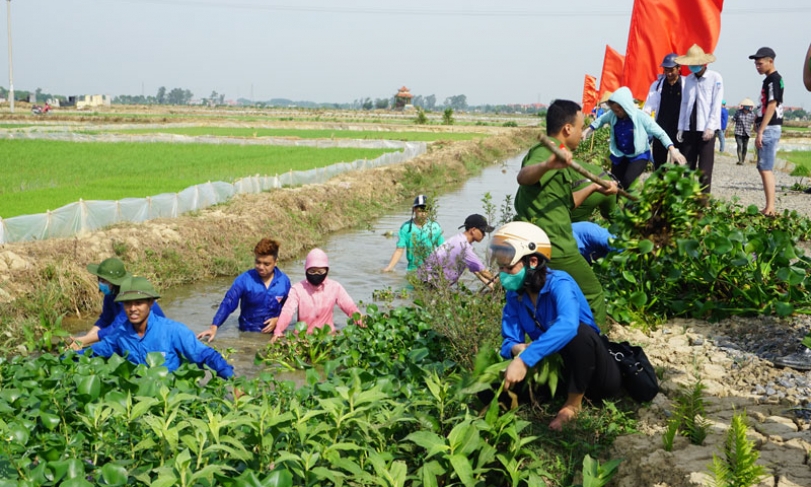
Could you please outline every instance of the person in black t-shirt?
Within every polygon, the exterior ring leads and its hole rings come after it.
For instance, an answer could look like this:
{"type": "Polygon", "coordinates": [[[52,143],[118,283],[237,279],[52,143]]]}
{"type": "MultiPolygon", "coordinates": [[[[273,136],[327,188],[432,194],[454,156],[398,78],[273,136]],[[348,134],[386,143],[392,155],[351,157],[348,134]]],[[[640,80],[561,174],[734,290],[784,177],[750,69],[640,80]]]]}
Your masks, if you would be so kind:
{"type": "MultiPolygon", "coordinates": [[[[651,85],[643,110],[649,114],[653,113],[656,121],[665,131],[678,149],[682,146],[676,140],[684,80],[680,75],[680,65],[675,62],[676,52],[666,55],[660,65],[663,69],[663,73],[651,85]]],[[[654,168],[657,169],[667,162],[668,151],[659,141],[655,139],[652,146],[654,168]]]]}
{"type": "Polygon", "coordinates": [[[760,99],[761,107],[756,119],[757,133],[755,141],[755,145],[758,151],[758,162],[757,167],[760,173],[765,193],[765,206],[761,211],[762,215],[775,216],[775,180],[773,170],[779,140],[781,135],[783,116],[783,96],[784,84],[782,78],[774,66],[774,59],[776,55],[773,49],[767,47],[763,47],[748,58],[755,60],[755,66],[759,74],[766,75],[762,87],[760,99]]]}

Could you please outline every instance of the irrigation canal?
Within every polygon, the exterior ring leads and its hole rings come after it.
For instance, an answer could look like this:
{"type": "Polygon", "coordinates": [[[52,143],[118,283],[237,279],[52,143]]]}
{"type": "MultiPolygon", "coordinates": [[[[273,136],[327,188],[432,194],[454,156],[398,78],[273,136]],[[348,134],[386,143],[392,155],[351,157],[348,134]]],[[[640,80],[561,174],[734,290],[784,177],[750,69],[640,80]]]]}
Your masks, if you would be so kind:
{"type": "MultiPolygon", "coordinates": [[[[395,296],[394,302],[377,302],[381,308],[389,305],[408,304],[397,296],[408,284],[405,277],[406,260],[404,255],[393,273],[380,272],[387,264],[396,246],[398,229],[411,217],[411,201],[404,203],[403,210],[381,217],[369,227],[329,234],[323,247],[330,259],[330,278],[341,283],[364,312],[366,305],[374,302],[374,291],[391,289],[395,296]]],[[[439,196],[437,218],[446,239],[459,232],[458,228],[469,214],[476,213],[485,214],[482,198],[489,191],[493,204],[498,208],[503,205],[507,195],[514,196],[516,188],[516,177],[523,154],[484,168],[481,174],[470,179],[458,190],[439,196]]],[[[186,324],[196,333],[207,330],[222,298],[233,282],[233,278],[217,278],[163,290],[160,304],[168,317],[186,324]]],[[[270,335],[239,332],[237,319],[240,310],[236,310],[221,327],[213,343],[220,349],[232,348],[236,350],[229,358],[239,375],[254,375],[257,371],[253,363],[256,351],[264,347],[270,339],[270,335]]],[[[297,260],[283,262],[279,266],[294,283],[304,279],[303,256],[297,260]]],[[[346,325],[346,315],[335,307],[336,327],[341,328],[346,325]]],[[[94,320],[70,324],[79,331],[89,328],[94,320]]],[[[474,247],[480,256],[484,256],[488,243],[486,239],[474,247]]],[[[465,276],[475,286],[478,280],[467,272],[465,276]]],[[[302,374],[292,373],[290,379],[300,379],[302,374]]],[[[501,214],[497,208],[496,217],[501,214]]]]}

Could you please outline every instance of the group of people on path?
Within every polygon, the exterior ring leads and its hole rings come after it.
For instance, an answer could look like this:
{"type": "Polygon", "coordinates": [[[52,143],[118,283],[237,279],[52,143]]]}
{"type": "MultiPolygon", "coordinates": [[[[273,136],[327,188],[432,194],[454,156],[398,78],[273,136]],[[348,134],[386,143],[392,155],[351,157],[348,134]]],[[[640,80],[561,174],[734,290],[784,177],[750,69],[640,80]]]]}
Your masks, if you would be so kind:
{"type": "MultiPolygon", "coordinates": [[[[648,95],[640,111],[628,88],[622,87],[609,96],[607,104],[610,110],[595,119],[583,135],[585,139],[595,130],[606,124],[611,126],[610,151],[612,173],[623,188],[627,189],[645,170],[650,160],[656,170],[669,161],[679,164],[686,164],[693,170],[698,170],[703,192],[711,193],[716,138],[720,140],[719,149],[724,152],[729,115],[724,98],[724,83],[721,74],[707,67],[717,59],[712,53],[706,53],[699,45],[694,45],[684,54],[671,53],[665,56],[660,65],[663,71],[651,84],[648,95]],[[683,65],[689,69],[690,75],[681,75],[683,65]],[[652,139],[652,146],[647,142],[652,139]]],[[[775,50],[764,46],[748,58],[754,61],[756,71],[764,76],[757,111],[748,97],[741,102],[732,119],[737,148],[738,165],[744,165],[749,139],[754,133],[757,152],[757,166],[764,190],[765,203],[761,213],[771,216],[775,215],[775,180],[773,171],[783,120],[783,80],[774,65],[775,50]]]]}

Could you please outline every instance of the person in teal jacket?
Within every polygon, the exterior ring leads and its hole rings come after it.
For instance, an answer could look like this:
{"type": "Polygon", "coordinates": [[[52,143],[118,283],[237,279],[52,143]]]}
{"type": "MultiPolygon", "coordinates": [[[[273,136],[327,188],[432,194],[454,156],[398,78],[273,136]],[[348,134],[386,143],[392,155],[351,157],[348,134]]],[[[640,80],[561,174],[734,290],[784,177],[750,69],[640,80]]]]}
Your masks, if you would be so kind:
{"type": "Polygon", "coordinates": [[[658,139],[667,149],[673,161],[679,164],[685,164],[686,160],[663,129],[648,115],[638,108],[628,87],[621,87],[612,94],[608,101],[610,110],[590,124],[581,137],[585,140],[593,131],[607,124],[610,125],[611,132],[610,141],[610,158],[612,162],[612,173],[623,188],[628,189],[631,185],[645,170],[651,158],[651,150],[649,139],[652,136],[658,139]]]}
{"type": "Polygon", "coordinates": [[[426,195],[419,195],[415,198],[412,208],[412,218],[402,224],[398,233],[398,241],[394,252],[388,264],[382,271],[387,272],[392,271],[401,258],[402,254],[406,252],[407,262],[407,271],[411,272],[417,270],[428,256],[438,247],[444,243],[444,237],[441,227],[436,221],[430,220],[427,206],[428,202],[426,195]]]}
{"type": "Polygon", "coordinates": [[[208,365],[219,377],[230,378],[234,374],[232,366],[215,350],[198,341],[194,333],[186,325],[152,313],[151,307],[155,300],[160,297],[149,281],[141,277],[133,277],[125,280],[121,285],[116,301],[123,304],[128,321],[114,330],[102,340],[83,351],[91,350],[93,354],[107,358],[117,354],[135,364],[146,364],[148,354],[154,352],[162,354],[164,358],[164,365],[171,372],[179,368],[183,359],[201,366],[208,365]]]}

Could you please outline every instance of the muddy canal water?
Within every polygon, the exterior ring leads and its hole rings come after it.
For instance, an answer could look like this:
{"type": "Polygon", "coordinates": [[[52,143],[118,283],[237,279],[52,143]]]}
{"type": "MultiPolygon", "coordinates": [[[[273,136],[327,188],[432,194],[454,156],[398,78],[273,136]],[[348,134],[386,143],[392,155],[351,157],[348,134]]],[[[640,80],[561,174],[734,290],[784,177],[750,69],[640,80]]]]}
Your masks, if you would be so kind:
{"type": "MultiPolygon", "coordinates": [[[[321,248],[327,252],[330,262],[329,277],[341,283],[364,312],[367,304],[374,303],[381,307],[408,304],[408,299],[400,298],[400,291],[408,287],[405,276],[406,260],[404,255],[393,273],[380,272],[387,264],[396,246],[398,229],[411,217],[411,205],[409,200],[401,211],[387,215],[375,221],[368,227],[330,234],[321,248]],[[375,290],[391,290],[395,297],[393,301],[374,302],[375,290]]],[[[517,188],[516,177],[523,154],[485,168],[481,174],[468,180],[459,190],[438,196],[437,218],[446,239],[456,234],[468,215],[474,213],[485,214],[482,199],[488,191],[496,208],[502,206],[507,195],[513,197],[517,188]]],[[[208,280],[164,290],[159,302],[168,318],[187,324],[196,334],[208,328],[220,302],[236,276],[208,280]]],[[[269,335],[239,332],[237,319],[240,310],[236,310],[220,328],[213,344],[220,350],[231,348],[236,350],[228,357],[238,375],[254,376],[258,371],[253,363],[256,351],[264,347],[270,339],[269,335]]],[[[304,279],[303,255],[299,259],[283,262],[279,266],[294,283],[304,279]]],[[[336,327],[341,328],[346,325],[346,315],[335,307],[336,327]]],[[[483,259],[488,243],[487,239],[473,247],[483,259]]],[[[298,380],[301,374],[291,373],[289,379],[298,380]]],[[[474,277],[467,273],[465,277],[477,282],[474,277]]],[[[83,328],[88,328],[93,324],[90,320],[83,328]]],[[[496,209],[496,219],[501,215],[496,209]]]]}

